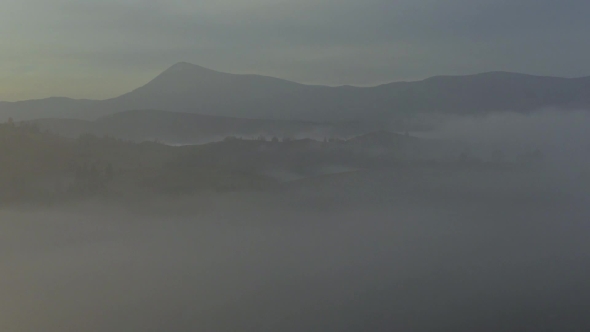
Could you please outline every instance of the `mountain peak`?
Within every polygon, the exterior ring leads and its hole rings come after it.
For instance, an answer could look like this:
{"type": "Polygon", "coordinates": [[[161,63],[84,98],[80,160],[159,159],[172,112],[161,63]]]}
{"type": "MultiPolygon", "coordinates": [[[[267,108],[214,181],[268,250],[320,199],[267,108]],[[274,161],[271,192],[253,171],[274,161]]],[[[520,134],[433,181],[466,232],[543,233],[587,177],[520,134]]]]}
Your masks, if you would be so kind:
{"type": "Polygon", "coordinates": [[[216,71],[200,66],[186,62],[178,62],[170,67],[162,73],[173,73],[184,72],[199,73],[197,72],[206,73],[211,73],[216,72],[216,71]]]}
{"type": "Polygon", "coordinates": [[[171,66],[145,85],[133,91],[142,91],[146,94],[153,94],[186,92],[191,90],[202,89],[213,82],[230,75],[186,62],[180,62],[171,66]]]}

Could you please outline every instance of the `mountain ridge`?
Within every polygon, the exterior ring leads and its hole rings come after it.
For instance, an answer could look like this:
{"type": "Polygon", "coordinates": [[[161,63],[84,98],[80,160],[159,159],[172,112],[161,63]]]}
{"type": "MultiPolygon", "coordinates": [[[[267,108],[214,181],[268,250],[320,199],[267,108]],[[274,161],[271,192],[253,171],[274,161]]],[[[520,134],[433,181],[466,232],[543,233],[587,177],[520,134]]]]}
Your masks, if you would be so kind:
{"type": "Polygon", "coordinates": [[[68,118],[93,120],[109,114],[136,109],[143,110],[148,109],[243,118],[298,120],[322,122],[353,121],[364,121],[387,124],[393,122],[399,122],[401,118],[421,113],[450,114],[480,114],[498,111],[529,112],[548,107],[565,108],[590,108],[590,76],[571,78],[545,76],[499,71],[465,75],[440,75],[417,81],[392,82],[371,87],[308,85],[263,75],[226,73],[184,62],[178,62],[144,85],[117,97],[103,100],[75,99],[60,97],[12,102],[0,102],[0,121],[11,117],[17,120],[28,120],[44,118],[68,118]]]}

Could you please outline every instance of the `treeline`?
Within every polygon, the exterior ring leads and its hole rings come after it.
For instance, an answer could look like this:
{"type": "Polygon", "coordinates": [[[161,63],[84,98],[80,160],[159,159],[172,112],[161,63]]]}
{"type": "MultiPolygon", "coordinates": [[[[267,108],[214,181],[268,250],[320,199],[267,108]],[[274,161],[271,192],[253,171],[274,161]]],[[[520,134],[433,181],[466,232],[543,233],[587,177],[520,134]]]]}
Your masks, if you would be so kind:
{"type": "MultiPolygon", "coordinates": [[[[10,202],[16,200],[42,199],[62,197],[69,195],[90,195],[106,191],[107,184],[114,179],[115,169],[112,163],[101,160],[101,156],[94,153],[92,147],[88,144],[89,136],[84,136],[77,140],[68,139],[48,132],[42,132],[36,125],[27,123],[18,123],[10,120],[5,123],[0,124],[0,202],[10,202]]],[[[112,144],[123,144],[119,141],[107,138],[90,139],[99,145],[112,144]]]]}
{"type": "Polygon", "coordinates": [[[238,173],[205,165],[180,169],[171,166],[178,160],[183,160],[184,156],[197,154],[202,150],[198,147],[171,147],[154,141],[150,142],[137,143],[106,136],[102,137],[85,134],[74,140],[43,131],[33,124],[10,121],[0,124],[0,204],[9,204],[16,201],[49,201],[90,197],[100,195],[135,195],[153,192],[166,193],[190,193],[202,190],[236,190],[255,187],[264,180],[260,177],[244,173],[238,173]]]}
{"type": "Polygon", "coordinates": [[[46,179],[53,177],[65,171],[72,162],[71,151],[72,144],[68,140],[52,134],[40,131],[35,125],[23,124],[17,124],[10,120],[0,126],[0,199],[7,200],[23,197],[29,195],[34,191],[33,185],[44,187],[46,179]]]}
{"type": "MultiPolygon", "coordinates": [[[[152,192],[161,193],[188,194],[203,190],[238,190],[267,188],[275,185],[274,180],[265,175],[275,170],[303,174],[313,174],[318,168],[336,165],[358,169],[377,167],[386,167],[403,163],[414,165],[429,158],[420,155],[425,148],[420,140],[392,133],[377,133],[354,139],[327,138],[322,140],[269,137],[262,136],[252,139],[229,137],[222,141],[199,146],[172,147],[154,141],[137,143],[106,136],[102,137],[86,134],[74,139],[65,138],[45,131],[30,123],[17,123],[10,120],[0,124],[0,203],[17,200],[54,199],[103,195],[133,195],[152,192]]],[[[483,160],[470,151],[466,150],[456,154],[450,166],[476,167],[511,163],[528,165],[541,163],[544,157],[540,150],[525,151],[517,161],[508,161],[503,151],[497,150],[483,160]]]]}

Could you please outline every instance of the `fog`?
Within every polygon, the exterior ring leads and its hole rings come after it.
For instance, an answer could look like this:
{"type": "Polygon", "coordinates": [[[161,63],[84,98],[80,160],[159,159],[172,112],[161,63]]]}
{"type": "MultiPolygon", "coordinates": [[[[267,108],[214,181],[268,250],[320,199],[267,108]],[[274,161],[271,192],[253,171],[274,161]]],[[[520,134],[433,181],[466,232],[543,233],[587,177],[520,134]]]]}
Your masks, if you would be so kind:
{"type": "Polygon", "coordinates": [[[205,195],[176,200],[162,199],[148,203],[92,202],[41,208],[16,208],[0,211],[0,329],[4,331],[405,331],[535,331],[569,331],[590,326],[585,314],[590,301],[589,211],[585,195],[565,198],[550,190],[539,193],[524,184],[537,180],[495,181],[487,175],[472,175],[468,182],[454,176],[448,177],[415,175],[410,171],[402,174],[373,173],[308,184],[301,183],[274,192],[205,195]],[[495,190],[486,191],[484,183],[496,182],[495,190]]]}
{"type": "Polygon", "coordinates": [[[478,152],[502,149],[515,155],[524,149],[541,148],[548,156],[544,167],[507,169],[410,166],[376,170],[325,169],[330,175],[296,180],[259,192],[207,193],[179,198],[159,196],[125,201],[104,198],[45,206],[13,206],[0,209],[0,331],[223,331],[578,331],[590,329],[587,310],[590,306],[590,202],[588,178],[580,176],[588,159],[589,116],[580,112],[561,113],[549,111],[531,116],[509,114],[448,120],[429,137],[462,144],[478,152]]]}
{"type": "Polygon", "coordinates": [[[576,111],[551,109],[546,109],[529,114],[509,113],[495,113],[479,116],[447,116],[437,119],[438,124],[434,130],[417,134],[420,136],[460,142],[470,145],[475,149],[480,148],[500,148],[513,155],[527,149],[539,148],[548,155],[553,163],[558,163],[562,161],[590,164],[590,113],[585,110],[576,111]]]}

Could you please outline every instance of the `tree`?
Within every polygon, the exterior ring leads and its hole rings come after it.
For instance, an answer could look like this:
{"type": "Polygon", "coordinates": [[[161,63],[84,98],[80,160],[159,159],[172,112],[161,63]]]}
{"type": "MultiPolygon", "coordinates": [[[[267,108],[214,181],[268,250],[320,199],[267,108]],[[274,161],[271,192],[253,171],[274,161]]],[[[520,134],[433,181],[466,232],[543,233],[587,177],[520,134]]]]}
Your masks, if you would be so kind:
{"type": "Polygon", "coordinates": [[[37,134],[41,133],[41,131],[39,127],[36,123],[31,123],[33,124],[30,124],[29,128],[28,128],[31,133],[37,134]]]}

